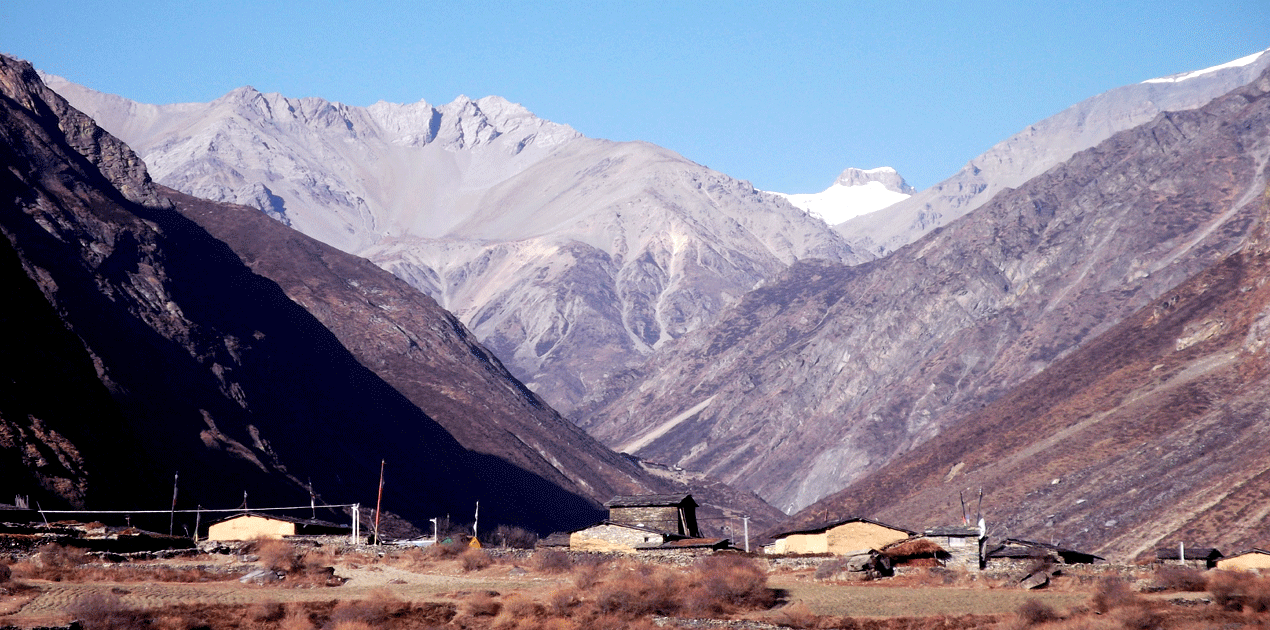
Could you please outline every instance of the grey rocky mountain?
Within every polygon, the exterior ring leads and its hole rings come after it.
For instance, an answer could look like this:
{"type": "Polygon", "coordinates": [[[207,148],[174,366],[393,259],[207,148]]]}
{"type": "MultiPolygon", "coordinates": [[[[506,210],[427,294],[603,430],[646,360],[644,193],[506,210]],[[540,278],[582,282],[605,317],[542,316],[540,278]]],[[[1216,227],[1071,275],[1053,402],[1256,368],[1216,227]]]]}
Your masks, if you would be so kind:
{"type": "Polygon", "coordinates": [[[901,175],[892,168],[863,169],[848,167],[835,180],[835,185],[846,186],[859,186],[874,182],[880,183],[888,190],[908,195],[912,195],[916,192],[914,188],[906,182],[901,175]]]}
{"type": "Polygon", "coordinates": [[[1003,191],[973,212],[882,259],[856,266],[804,261],[748,295],[711,328],[687,335],[664,348],[639,369],[617,376],[579,415],[588,431],[617,450],[703,472],[756,493],[783,510],[794,512],[851,483],[947,429],[1237,248],[1260,215],[1270,157],[1269,92],[1270,70],[1251,84],[1198,109],[1161,114],[1145,125],[1120,133],[1013,189],[1003,191]]]}
{"type": "Polygon", "coordinates": [[[1116,133],[1148,122],[1161,112],[1194,109],[1256,78],[1270,63],[1270,50],[1213,68],[1155,79],[1114,89],[1085,100],[1035,124],[994,146],[968,163],[953,176],[883,210],[847,220],[835,227],[859,251],[885,255],[939,227],[947,225],[984,204],[1001,191],[1018,186],[1068,159],[1077,152],[1094,146],[1116,133]]]}
{"type": "Polygon", "coordinates": [[[458,315],[522,380],[565,414],[607,374],[639,364],[654,348],[709,323],[747,291],[798,260],[813,258],[856,264],[870,257],[854,253],[837,232],[783,200],[647,143],[589,140],[567,126],[544,121],[502,98],[460,99],[446,105],[378,103],[362,109],[312,98],[291,99],[242,87],[211,103],[147,105],[100,93],[54,77],[45,77],[51,87],[137,150],[158,182],[199,197],[251,205],[302,232],[387,268],[458,315]]]}

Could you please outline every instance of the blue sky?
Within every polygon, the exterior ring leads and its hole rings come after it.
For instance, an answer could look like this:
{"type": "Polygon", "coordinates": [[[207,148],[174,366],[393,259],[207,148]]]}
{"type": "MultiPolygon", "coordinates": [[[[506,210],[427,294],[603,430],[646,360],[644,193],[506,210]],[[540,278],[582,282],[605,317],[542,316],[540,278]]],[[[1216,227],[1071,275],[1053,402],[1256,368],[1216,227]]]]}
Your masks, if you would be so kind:
{"type": "Polygon", "coordinates": [[[102,91],[149,103],[209,101],[243,84],[293,97],[316,96],[357,106],[377,101],[446,103],[462,93],[474,98],[494,94],[519,102],[543,118],[571,125],[590,137],[653,142],[760,188],[794,193],[820,191],[845,167],[893,166],[918,188],[933,185],[990,146],[1029,125],[1097,93],[1128,83],[1216,65],[1270,47],[1270,0],[1071,2],[992,1],[930,2],[449,2],[445,0],[372,2],[111,1],[8,0],[0,5],[0,51],[29,60],[38,68],[102,91]]]}

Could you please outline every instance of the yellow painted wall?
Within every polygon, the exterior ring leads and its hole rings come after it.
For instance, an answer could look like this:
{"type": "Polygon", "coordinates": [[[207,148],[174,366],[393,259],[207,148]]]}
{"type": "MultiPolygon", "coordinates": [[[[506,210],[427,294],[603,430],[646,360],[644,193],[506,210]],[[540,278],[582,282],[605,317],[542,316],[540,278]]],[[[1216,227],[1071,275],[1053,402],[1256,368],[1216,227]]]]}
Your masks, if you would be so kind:
{"type": "Polygon", "coordinates": [[[831,553],[840,555],[872,549],[879,550],[889,544],[907,539],[909,535],[905,532],[866,522],[857,521],[843,524],[821,533],[805,534],[792,534],[776,540],[772,546],[770,553],[781,554],[804,554],[831,553]]]}
{"type": "Polygon", "coordinates": [[[828,549],[833,554],[844,554],[868,549],[879,550],[890,544],[908,539],[909,535],[905,532],[866,522],[850,522],[830,529],[826,532],[828,549]]]}
{"type": "Polygon", "coordinates": [[[777,541],[778,547],[783,540],[783,549],[776,553],[799,554],[806,554],[825,553],[829,552],[826,533],[816,533],[814,534],[791,534],[777,541]]]}
{"type": "Polygon", "coordinates": [[[1220,570],[1241,571],[1249,571],[1270,569],[1270,554],[1254,552],[1217,560],[1216,568],[1220,570]]]}
{"type": "Polygon", "coordinates": [[[258,538],[272,538],[276,539],[295,534],[295,524],[256,516],[247,515],[238,517],[209,526],[208,540],[250,540],[258,538]]]}

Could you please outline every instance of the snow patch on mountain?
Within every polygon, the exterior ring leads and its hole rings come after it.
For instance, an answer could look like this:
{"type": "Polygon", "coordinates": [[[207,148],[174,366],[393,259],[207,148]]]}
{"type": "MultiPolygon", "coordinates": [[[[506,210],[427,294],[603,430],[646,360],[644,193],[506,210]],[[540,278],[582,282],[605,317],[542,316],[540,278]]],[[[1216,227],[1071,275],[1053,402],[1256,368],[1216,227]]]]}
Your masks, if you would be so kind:
{"type": "Polygon", "coordinates": [[[1142,82],[1147,84],[1154,83],[1174,83],[1183,81],[1215,72],[1223,69],[1243,67],[1253,63],[1260,57],[1270,51],[1270,48],[1232,61],[1208,68],[1204,69],[1171,75],[1164,77],[1150,79],[1142,82]]]}
{"type": "Polygon", "coordinates": [[[910,197],[914,191],[892,167],[881,167],[867,170],[847,168],[830,187],[819,193],[796,194],[774,193],[788,200],[791,204],[832,225],[883,209],[910,197]]]}

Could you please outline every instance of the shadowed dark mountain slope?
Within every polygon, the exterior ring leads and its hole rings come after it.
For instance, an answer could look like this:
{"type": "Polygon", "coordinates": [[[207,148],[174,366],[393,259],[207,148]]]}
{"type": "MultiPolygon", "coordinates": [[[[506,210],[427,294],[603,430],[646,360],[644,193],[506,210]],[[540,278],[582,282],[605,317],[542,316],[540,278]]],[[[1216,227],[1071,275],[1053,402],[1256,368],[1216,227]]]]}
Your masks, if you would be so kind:
{"type": "Polygon", "coordinates": [[[1261,210],[1260,225],[1243,249],[1159,298],[1128,319],[948,431],[842,491],[803,510],[792,523],[814,522],[827,514],[865,514],[914,527],[960,522],[959,491],[985,489],[984,509],[991,534],[1050,541],[1125,560],[1182,542],[1192,546],[1214,546],[1229,553],[1270,542],[1264,523],[1270,511],[1270,337],[1270,195],[1263,191],[1257,203],[1261,210]]]}
{"type": "Polygon", "coordinates": [[[1014,190],[1005,191],[971,214],[880,260],[855,267],[805,261],[748,295],[712,328],[680,339],[639,369],[616,378],[609,393],[593,401],[582,425],[613,448],[710,474],[756,493],[785,510],[795,511],[841,489],[958,422],[1239,247],[1258,215],[1266,159],[1270,158],[1270,101],[1261,97],[1270,79],[1262,78],[1199,109],[1163,114],[1148,124],[1118,134],[1014,190]]]}
{"type": "MultiPolygon", "coordinates": [[[[281,290],[309,313],[286,315],[307,326],[317,325],[319,346],[300,358],[270,356],[274,362],[300,361],[306,369],[271,370],[271,378],[286,373],[301,386],[328,390],[322,384],[305,382],[308,366],[333,362],[322,358],[328,350],[377,384],[364,392],[422,410],[463,447],[479,454],[465,454],[475,468],[447,478],[430,474],[427,453],[411,452],[389,460],[389,477],[408,478],[406,493],[420,485],[483,502],[484,523],[510,516],[512,523],[548,527],[534,520],[551,511],[544,521],[559,529],[587,523],[599,516],[598,503],[622,493],[693,491],[706,506],[703,513],[714,516],[724,511],[753,514],[756,525],[774,523],[780,513],[750,493],[738,492],[714,481],[696,478],[677,480],[641,467],[636,460],[613,453],[557,414],[511,375],[453,315],[388,272],[285,227],[250,208],[198,199],[150,183],[142,165],[128,150],[58,100],[52,103],[63,125],[81,130],[67,140],[97,166],[117,170],[110,182],[149,204],[150,220],[168,234],[188,232],[193,240],[210,240],[207,234],[180,219],[189,218],[221,241],[212,246],[230,259],[233,274],[243,275],[242,262],[265,278],[230,282],[235,287],[265,286],[270,291],[281,290]],[[83,149],[87,137],[122,157],[96,160],[94,151],[83,149]],[[562,499],[552,498],[559,488],[569,493],[562,499]],[[549,491],[534,486],[544,482],[549,491]]],[[[358,439],[369,444],[379,440],[396,444],[402,440],[378,432],[374,404],[359,413],[361,401],[351,398],[343,411],[315,410],[321,399],[302,403],[315,422],[330,420],[365,435],[358,439]]],[[[273,413],[266,402],[241,400],[245,367],[225,362],[213,362],[211,369],[230,396],[249,413],[273,413]]],[[[246,454],[255,446],[277,453],[299,431],[256,438],[262,427],[249,425],[250,440],[237,438],[246,454]]],[[[216,304],[220,318],[251,317],[250,311],[231,301],[216,304]]],[[[429,515],[470,513],[470,507],[428,506],[429,515]]],[[[196,286],[181,286],[180,291],[198,293],[215,285],[200,279],[196,286]]],[[[16,470],[29,471],[33,465],[30,457],[12,460],[16,470]]],[[[316,449],[324,436],[303,435],[316,449]]],[[[274,396],[282,400],[293,394],[280,387],[274,396]]],[[[292,470],[297,464],[279,459],[281,469],[292,470]]],[[[268,343],[254,335],[244,346],[268,343]]],[[[155,484],[167,484],[165,475],[157,473],[155,484]]],[[[162,282],[184,283],[185,278],[172,277],[162,282]]],[[[291,474],[293,484],[310,477],[291,474]]],[[[165,263],[180,257],[163,253],[165,263]]],[[[19,361],[14,363],[15,373],[25,370],[19,361]]],[[[453,444],[448,434],[438,444],[453,444]]],[[[219,300],[199,295],[188,299],[219,300]]],[[[188,306],[177,314],[190,315],[188,306]]],[[[19,267],[15,277],[26,277],[19,267]]]]}
{"type": "Polygon", "coordinates": [[[675,480],[651,474],[634,459],[615,453],[566,420],[511,375],[496,357],[478,343],[463,324],[429,297],[366,260],[345,253],[284,226],[253,208],[198,199],[158,186],[161,195],[175,202],[176,209],[231,246],[253,270],[279,283],[289,297],[312,313],[364,364],[435,419],[466,448],[506,460],[575,493],[601,502],[620,494],[691,491],[704,506],[703,514],[744,513],[765,524],[775,523],[782,515],[752,493],[737,491],[719,483],[700,479],[675,480]]]}
{"type": "Polygon", "coordinates": [[[600,514],[594,502],[496,457],[468,451],[413,403],[356,360],[329,331],[271,281],[255,274],[224,244],[172,209],[154,188],[137,156],[40,84],[30,65],[0,57],[0,186],[4,273],[15,302],[2,321],[9,344],[0,361],[4,381],[0,406],[0,470],[6,471],[6,492],[31,493],[47,507],[52,503],[101,507],[166,507],[173,473],[181,470],[182,506],[234,506],[249,492],[252,505],[307,503],[309,481],[322,498],[330,502],[373,501],[381,458],[394,463],[384,504],[415,523],[440,514],[468,514],[481,499],[483,522],[513,523],[543,531],[585,525],[600,514]]]}

